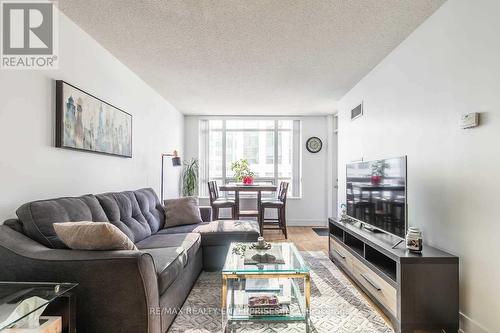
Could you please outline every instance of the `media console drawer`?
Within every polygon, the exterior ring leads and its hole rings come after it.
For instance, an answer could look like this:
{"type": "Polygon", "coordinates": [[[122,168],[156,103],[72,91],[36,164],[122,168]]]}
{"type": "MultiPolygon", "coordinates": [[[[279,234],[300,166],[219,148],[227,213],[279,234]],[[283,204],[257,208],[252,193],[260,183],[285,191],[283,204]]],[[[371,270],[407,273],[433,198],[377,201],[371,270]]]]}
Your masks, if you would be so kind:
{"type": "Polygon", "coordinates": [[[338,244],[336,240],[330,239],[330,252],[332,256],[336,258],[338,262],[350,271],[351,269],[352,271],[352,263],[350,259],[350,253],[339,244],[338,244]]]}
{"type": "Polygon", "coordinates": [[[382,304],[397,318],[397,290],[365,265],[355,258],[353,258],[352,273],[359,282],[382,304]]]}
{"type": "Polygon", "coordinates": [[[356,281],[365,287],[366,290],[392,313],[397,318],[397,290],[374,272],[353,255],[335,240],[330,238],[330,246],[331,244],[330,252],[345,269],[349,271],[356,281]]]}

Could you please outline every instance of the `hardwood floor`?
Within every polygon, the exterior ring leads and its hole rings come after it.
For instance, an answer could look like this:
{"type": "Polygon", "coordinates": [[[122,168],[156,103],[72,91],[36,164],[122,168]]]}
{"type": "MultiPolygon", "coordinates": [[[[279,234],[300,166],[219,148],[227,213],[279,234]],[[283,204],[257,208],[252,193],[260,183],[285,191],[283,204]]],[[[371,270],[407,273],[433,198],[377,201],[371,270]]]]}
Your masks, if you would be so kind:
{"type": "Polygon", "coordinates": [[[280,230],[264,230],[264,238],[269,241],[289,241],[293,242],[299,251],[322,251],[328,256],[328,236],[320,236],[309,227],[288,227],[288,240],[286,240],[280,230]]]}

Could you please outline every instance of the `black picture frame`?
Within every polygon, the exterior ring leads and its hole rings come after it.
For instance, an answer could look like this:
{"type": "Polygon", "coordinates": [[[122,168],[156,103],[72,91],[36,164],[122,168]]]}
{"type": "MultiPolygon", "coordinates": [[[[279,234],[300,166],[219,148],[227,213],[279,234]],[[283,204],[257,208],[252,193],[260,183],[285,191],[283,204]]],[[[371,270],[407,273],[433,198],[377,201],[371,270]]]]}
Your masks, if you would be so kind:
{"type": "Polygon", "coordinates": [[[306,142],[306,149],[311,153],[317,153],[321,151],[323,144],[321,139],[317,137],[310,137],[306,142]],[[315,140],[319,141],[320,145],[319,149],[315,150],[312,150],[309,146],[310,141],[313,141],[311,140],[315,140]]]}
{"type": "Polygon", "coordinates": [[[133,138],[133,116],[129,113],[95,96],[63,80],[56,80],[56,127],[56,132],[55,147],[60,148],[82,151],[127,158],[132,158],[133,138]],[[120,153],[103,149],[98,149],[90,147],[81,147],[73,145],[68,145],[65,141],[64,135],[65,127],[65,102],[64,89],[65,85],[88,97],[108,106],[113,111],[122,113],[127,117],[129,117],[129,130],[127,134],[129,139],[128,142],[129,147],[124,153],[120,153]]]}

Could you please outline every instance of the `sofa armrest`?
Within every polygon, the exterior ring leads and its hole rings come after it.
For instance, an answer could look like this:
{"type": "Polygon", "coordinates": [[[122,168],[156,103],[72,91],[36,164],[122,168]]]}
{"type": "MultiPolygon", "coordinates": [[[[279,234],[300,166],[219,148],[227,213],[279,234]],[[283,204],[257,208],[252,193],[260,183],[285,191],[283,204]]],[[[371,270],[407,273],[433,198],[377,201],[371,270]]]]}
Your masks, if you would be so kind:
{"type": "Polygon", "coordinates": [[[81,332],[134,332],[153,333],[160,332],[160,316],[150,315],[151,311],[159,306],[159,297],[156,273],[152,257],[148,254],[138,251],[83,251],[59,249],[50,249],[18,232],[6,226],[0,225],[0,280],[7,281],[22,281],[33,282],[37,281],[52,282],[75,282],[79,284],[76,289],[77,303],[77,330],[81,332]]]}
{"type": "Polygon", "coordinates": [[[203,222],[211,222],[212,220],[212,208],[209,206],[199,206],[200,212],[202,219],[203,222]]]}

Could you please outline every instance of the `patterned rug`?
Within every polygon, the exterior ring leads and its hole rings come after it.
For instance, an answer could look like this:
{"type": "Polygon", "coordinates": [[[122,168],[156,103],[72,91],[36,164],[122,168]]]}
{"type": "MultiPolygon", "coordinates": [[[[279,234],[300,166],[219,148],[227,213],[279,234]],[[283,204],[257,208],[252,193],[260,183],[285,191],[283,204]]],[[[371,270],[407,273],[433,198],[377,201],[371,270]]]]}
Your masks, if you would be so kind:
{"type": "MultiPolygon", "coordinates": [[[[369,303],[323,252],[300,252],[311,269],[312,284],[311,289],[311,315],[312,323],[311,332],[346,333],[390,333],[394,332],[369,303]]],[[[171,333],[189,332],[194,333],[222,332],[221,314],[219,308],[220,304],[221,284],[220,272],[203,272],[199,278],[169,331],[171,333]]],[[[305,324],[295,323],[256,323],[243,323],[237,327],[237,332],[260,332],[264,333],[283,332],[305,332],[305,324]]]]}

